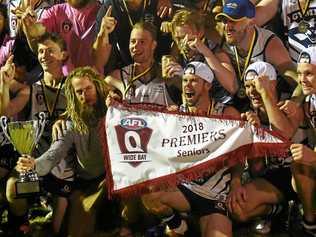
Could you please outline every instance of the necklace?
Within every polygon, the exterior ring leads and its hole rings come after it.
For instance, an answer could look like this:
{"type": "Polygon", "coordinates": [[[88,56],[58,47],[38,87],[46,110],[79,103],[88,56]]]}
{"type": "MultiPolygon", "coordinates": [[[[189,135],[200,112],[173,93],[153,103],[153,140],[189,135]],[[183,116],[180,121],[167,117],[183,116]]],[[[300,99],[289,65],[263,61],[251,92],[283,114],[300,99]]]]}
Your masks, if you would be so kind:
{"type": "MultiPolygon", "coordinates": [[[[236,60],[237,67],[238,71],[239,80],[242,82],[243,82],[243,79],[244,73],[247,67],[249,66],[252,55],[257,37],[257,33],[256,29],[255,29],[253,34],[250,46],[248,50],[247,56],[244,64],[243,71],[241,68],[241,63],[239,59],[239,55],[236,46],[233,47],[236,60]]],[[[244,87],[244,83],[240,83],[242,84],[241,85],[238,92],[237,91],[237,96],[240,98],[245,98],[246,96],[245,88],[244,87]]]]}
{"type": "MultiPolygon", "coordinates": [[[[128,7],[126,3],[126,0],[121,1],[123,2],[124,9],[127,15],[131,28],[133,28],[134,24],[135,25],[131,17],[128,7]]],[[[141,16],[143,16],[147,5],[147,0],[143,0],[143,6],[141,14],[141,16]]]]}
{"type": "Polygon", "coordinates": [[[303,5],[305,6],[301,6],[301,4],[300,0],[298,0],[298,2],[299,10],[302,16],[302,21],[300,21],[298,25],[298,29],[300,33],[306,33],[308,30],[310,26],[309,23],[308,24],[305,20],[305,17],[310,5],[311,1],[312,0],[306,0],[305,4],[303,5]]]}
{"type": "Polygon", "coordinates": [[[132,65],[132,68],[129,80],[128,79],[128,84],[124,92],[124,96],[125,98],[128,92],[130,96],[133,96],[135,92],[134,83],[137,80],[144,76],[149,72],[150,72],[153,67],[154,63],[152,63],[151,66],[146,69],[142,72],[137,75],[135,75],[135,64],[132,65]]]}
{"type": "Polygon", "coordinates": [[[40,80],[44,98],[45,105],[48,111],[49,118],[52,118],[53,116],[54,110],[55,112],[56,107],[59,97],[61,90],[65,80],[65,78],[63,78],[59,85],[58,89],[57,87],[57,92],[55,97],[54,100],[53,104],[49,103],[49,99],[47,94],[46,92],[47,88],[46,88],[47,86],[42,78],[42,80],[40,80]]]}

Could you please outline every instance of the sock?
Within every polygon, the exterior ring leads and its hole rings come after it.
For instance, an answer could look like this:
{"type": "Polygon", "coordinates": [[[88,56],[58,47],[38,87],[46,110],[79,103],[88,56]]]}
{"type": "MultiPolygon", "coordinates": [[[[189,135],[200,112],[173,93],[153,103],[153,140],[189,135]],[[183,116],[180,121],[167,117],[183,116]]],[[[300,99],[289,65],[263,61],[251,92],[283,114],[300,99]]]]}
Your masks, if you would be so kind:
{"type": "Polygon", "coordinates": [[[163,218],[163,223],[166,223],[170,229],[174,229],[178,228],[181,224],[181,218],[179,214],[177,213],[172,214],[171,216],[163,218]]]}
{"type": "Polygon", "coordinates": [[[272,218],[281,212],[282,208],[283,208],[281,204],[272,204],[271,207],[271,209],[267,215],[267,216],[270,220],[272,218]]]}
{"type": "Polygon", "coordinates": [[[305,230],[309,232],[313,232],[316,233],[316,221],[312,222],[306,220],[305,217],[303,217],[302,224],[305,230]]]}

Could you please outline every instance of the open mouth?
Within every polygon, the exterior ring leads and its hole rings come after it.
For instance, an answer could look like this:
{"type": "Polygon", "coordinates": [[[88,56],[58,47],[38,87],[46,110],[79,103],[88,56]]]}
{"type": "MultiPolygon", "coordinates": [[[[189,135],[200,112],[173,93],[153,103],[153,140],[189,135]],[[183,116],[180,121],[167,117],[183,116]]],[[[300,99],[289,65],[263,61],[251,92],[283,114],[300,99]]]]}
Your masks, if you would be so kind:
{"type": "Polygon", "coordinates": [[[187,99],[192,99],[195,94],[194,92],[185,92],[185,95],[187,99]]]}

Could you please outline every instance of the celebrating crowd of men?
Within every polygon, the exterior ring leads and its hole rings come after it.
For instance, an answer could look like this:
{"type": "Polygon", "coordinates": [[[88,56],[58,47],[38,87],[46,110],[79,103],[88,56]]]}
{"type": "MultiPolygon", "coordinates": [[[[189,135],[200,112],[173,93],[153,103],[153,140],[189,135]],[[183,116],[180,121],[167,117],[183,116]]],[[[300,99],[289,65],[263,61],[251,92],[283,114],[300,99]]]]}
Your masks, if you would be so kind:
{"type": "Polygon", "coordinates": [[[113,222],[109,229],[117,229],[116,236],[166,236],[195,236],[212,237],[233,236],[235,223],[245,222],[250,223],[252,232],[263,234],[273,231],[273,221],[288,215],[289,203],[293,203],[302,212],[293,212],[301,221],[295,236],[316,236],[316,138],[315,134],[316,120],[316,0],[197,0],[193,1],[179,0],[71,0],[63,1],[21,0],[8,0],[0,5],[0,115],[9,117],[11,121],[38,120],[41,112],[45,112],[46,122],[43,134],[32,154],[19,154],[4,133],[0,131],[0,149],[1,205],[7,209],[7,226],[2,226],[4,236],[31,236],[32,232],[29,222],[29,211],[36,198],[18,197],[17,186],[19,175],[34,169],[42,179],[43,195],[52,197],[52,213],[50,232],[53,236],[93,236],[107,224],[102,221],[109,212],[113,222]],[[247,121],[251,124],[278,132],[292,143],[286,157],[264,157],[217,170],[206,177],[183,182],[176,187],[155,191],[124,200],[109,200],[106,191],[106,172],[100,127],[112,100],[121,100],[129,103],[155,104],[170,110],[205,116],[218,115],[228,116],[247,121]]]}

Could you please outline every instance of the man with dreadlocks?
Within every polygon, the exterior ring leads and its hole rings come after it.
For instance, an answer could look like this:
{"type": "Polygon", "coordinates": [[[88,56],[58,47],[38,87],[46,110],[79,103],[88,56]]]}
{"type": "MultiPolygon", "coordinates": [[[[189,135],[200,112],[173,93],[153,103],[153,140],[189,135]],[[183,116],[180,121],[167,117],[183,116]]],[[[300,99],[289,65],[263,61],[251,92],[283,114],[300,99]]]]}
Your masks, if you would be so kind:
{"type": "Polygon", "coordinates": [[[104,188],[103,181],[105,177],[105,171],[103,161],[103,154],[101,144],[99,140],[98,126],[99,122],[106,112],[105,100],[107,95],[108,89],[105,83],[93,69],[89,67],[82,67],[74,70],[67,78],[65,82],[65,91],[67,102],[66,114],[69,120],[66,123],[66,129],[62,137],[53,142],[47,152],[36,159],[29,156],[24,156],[20,157],[17,163],[17,170],[21,172],[32,169],[35,169],[40,176],[46,175],[60,160],[65,158],[69,152],[75,152],[76,156],[74,167],[76,176],[75,183],[75,189],[70,197],[70,210],[68,230],[68,235],[77,237],[84,236],[92,236],[94,231],[96,208],[100,203],[100,197],[104,194],[103,189],[104,188]],[[85,223],[85,225],[78,225],[78,223],[85,223]]]}

